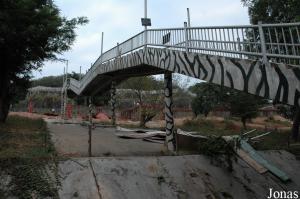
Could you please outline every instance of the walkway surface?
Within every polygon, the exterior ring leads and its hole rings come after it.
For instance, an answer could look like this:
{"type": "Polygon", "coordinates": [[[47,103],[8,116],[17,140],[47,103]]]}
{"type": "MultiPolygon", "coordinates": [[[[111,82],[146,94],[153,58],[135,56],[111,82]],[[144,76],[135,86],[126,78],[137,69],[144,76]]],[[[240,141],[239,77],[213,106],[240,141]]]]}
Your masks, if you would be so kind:
{"type": "MultiPolygon", "coordinates": [[[[160,155],[165,150],[162,144],[153,143],[147,142],[141,140],[129,139],[124,139],[118,138],[115,134],[116,132],[114,128],[97,128],[92,131],[92,155],[97,157],[102,156],[133,156],[160,155]]],[[[77,124],[54,124],[48,122],[48,128],[52,135],[52,138],[56,148],[60,155],[72,156],[81,157],[88,157],[88,128],[77,124]]]]}
{"type": "Polygon", "coordinates": [[[142,199],[175,199],[173,198],[193,199],[266,199],[269,192],[269,188],[276,190],[299,190],[300,184],[300,163],[291,154],[284,152],[265,152],[265,157],[272,159],[273,163],[279,166],[287,172],[294,182],[283,184],[276,178],[268,173],[262,175],[257,173],[244,162],[239,159],[234,165],[234,171],[230,172],[219,166],[212,165],[210,160],[201,155],[179,156],[143,157],[118,157],[86,158],[73,159],[59,163],[59,172],[62,179],[62,187],[59,192],[61,198],[66,199],[76,198],[87,199],[142,199]]]}

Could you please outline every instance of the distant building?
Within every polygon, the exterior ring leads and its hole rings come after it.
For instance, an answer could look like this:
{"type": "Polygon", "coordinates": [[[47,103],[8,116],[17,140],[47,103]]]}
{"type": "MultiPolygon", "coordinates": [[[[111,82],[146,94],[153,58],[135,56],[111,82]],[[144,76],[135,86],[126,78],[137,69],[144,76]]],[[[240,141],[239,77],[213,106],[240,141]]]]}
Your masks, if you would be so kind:
{"type": "Polygon", "coordinates": [[[278,110],[275,106],[271,105],[270,106],[266,106],[259,109],[259,112],[260,116],[267,117],[271,117],[277,114],[278,112],[278,110]]]}

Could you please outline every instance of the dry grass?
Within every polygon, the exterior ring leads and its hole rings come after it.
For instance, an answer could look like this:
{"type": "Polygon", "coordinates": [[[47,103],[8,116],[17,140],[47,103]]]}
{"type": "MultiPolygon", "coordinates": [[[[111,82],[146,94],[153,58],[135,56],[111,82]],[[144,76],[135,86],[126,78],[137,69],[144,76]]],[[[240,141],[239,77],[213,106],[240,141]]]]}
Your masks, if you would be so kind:
{"type": "Polygon", "coordinates": [[[12,158],[44,156],[48,156],[49,150],[52,151],[51,145],[49,144],[50,140],[46,127],[46,123],[40,118],[35,119],[17,116],[9,116],[5,124],[0,124],[0,158],[12,158]]]}

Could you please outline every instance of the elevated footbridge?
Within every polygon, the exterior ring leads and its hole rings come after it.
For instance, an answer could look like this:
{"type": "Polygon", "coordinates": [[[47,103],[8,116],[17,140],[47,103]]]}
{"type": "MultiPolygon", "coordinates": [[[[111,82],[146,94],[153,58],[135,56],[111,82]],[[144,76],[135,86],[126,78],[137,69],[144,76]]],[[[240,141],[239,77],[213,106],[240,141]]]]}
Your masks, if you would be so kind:
{"type": "MultiPolygon", "coordinates": [[[[65,90],[70,94],[90,96],[112,89],[111,85],[115,85],[129,77],[159,74],[165,74],[166,93],[165,91],[166,109],[167,133],[173,129],[173,116],[171,108],[172,86],[172,73],[177,73],[203,80],[219,85],[231,88],[286,104],[300,106],[300,23],[274,24],[262,24],[256,25],[230,26],[196,27],[171,28],[163,29],[149,29],[138,34],[107,51],[100,56],[80,81],[71,78],[64,86],[65,90]]],[[[173,138],[167,141],[172,142],[173,138]]]]}

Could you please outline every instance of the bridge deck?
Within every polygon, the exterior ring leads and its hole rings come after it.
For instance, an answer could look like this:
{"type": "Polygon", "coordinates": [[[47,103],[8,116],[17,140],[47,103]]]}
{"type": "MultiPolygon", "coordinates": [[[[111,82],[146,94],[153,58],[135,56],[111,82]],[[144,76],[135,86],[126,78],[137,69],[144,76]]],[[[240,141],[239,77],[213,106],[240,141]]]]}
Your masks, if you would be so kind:
{"type": "Polygon", "coordinates": [[[265,64],[261,61],[226,57],[211,55],[205,55],[191,52],[187,53],[183,51],[148,47],[146,50],[142,49],[107,62],[98,66],[93,68],[81,82],[71,79],[69,89],[78,95],[89,95],[104,91],[110,88],[110,81],[121,81],[129,77],[136,76],[140,76],[154,74],[161,74],[168,71],[185,75],[249,93],[282,102],[283,103],[292,105],[296,104],[300,105],[300,67],[282,63],[275,63],[265,64]]]}

